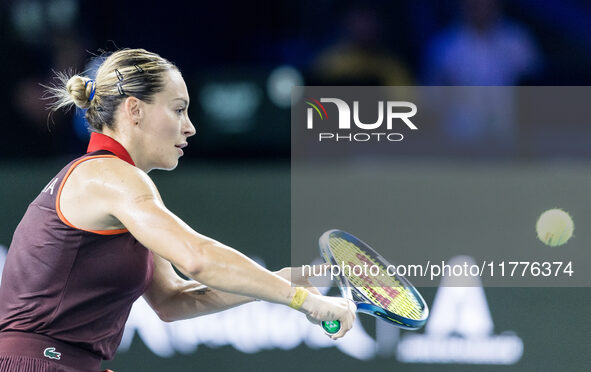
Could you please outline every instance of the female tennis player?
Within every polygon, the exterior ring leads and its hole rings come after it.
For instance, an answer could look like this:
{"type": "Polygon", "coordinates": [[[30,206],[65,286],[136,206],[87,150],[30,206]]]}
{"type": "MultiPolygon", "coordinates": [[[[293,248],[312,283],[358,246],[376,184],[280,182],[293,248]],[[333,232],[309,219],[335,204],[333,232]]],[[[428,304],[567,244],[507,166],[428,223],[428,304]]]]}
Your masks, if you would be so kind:
{"type": "Polygon", "coordinates": [[[147,174],[152,169],[174,169],[195,129],[188,116],[189,97],[183,77],[175,65],[156,54],[140,49],[128,49],[114,52],[100,65],[95,78],[61,75],[60,84],[49,89],[55,101],[52,109],[69,108],[72,104],[87,109],[86,116],[92,131],[87,154],[71,162],[52,179],[29,206],[14,234],[4,268],[0,291],[0,371],[99,371],[101,360],[112,358],[119,344],[133,302],[142,294],[162,320],[172,321],[223,310],[256,299],[287,305],[306,314],[312,322],[339,319],[344,327],[334,338],[342,337],[351,327],[355,317],[353,304],[341,298],[322,296],[313,289],[295,286],[288,281],[290,270],[286,268],[275,275],[236,250],[196,232],[166,208],[155,186],[147,174]],[[171,263],[195,281],[184,281],[173,270],[171,263]]]}

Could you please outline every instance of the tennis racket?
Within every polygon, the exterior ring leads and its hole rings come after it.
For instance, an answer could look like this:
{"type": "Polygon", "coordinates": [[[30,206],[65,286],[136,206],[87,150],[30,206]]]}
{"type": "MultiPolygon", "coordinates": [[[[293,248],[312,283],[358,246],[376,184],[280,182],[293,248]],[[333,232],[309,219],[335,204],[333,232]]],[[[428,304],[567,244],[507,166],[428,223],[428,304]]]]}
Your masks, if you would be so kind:
{"type": "MultiPolygon", "coordinates": [[[[337,283],[343,297],[353,301],[357,307],[357,312],[372,315],[404,329],[415,330],[423,326],[426,322],[429,315],[428,307],[421,295],[404,277],[397,275],[388,275],[386,270],[390,263],[365,243],[349,233],[339,230],[329,230],[322,235],[319,240],[320,253],[327,264],[340,266],[341,270],[337,278],[337,283]],[[355,275],[354,266],[367,267],[367,272],[360,275],[355,275]],[[380,269],[376,276],[376,268],[369,274],[371,265],[380,269]],[[349,271],[343,269],[347,264],[351,268],[349,271]]],[[[341,328],[340,320],[322,321],[322,327],[327,334],[336,334],[341,328]]]]}

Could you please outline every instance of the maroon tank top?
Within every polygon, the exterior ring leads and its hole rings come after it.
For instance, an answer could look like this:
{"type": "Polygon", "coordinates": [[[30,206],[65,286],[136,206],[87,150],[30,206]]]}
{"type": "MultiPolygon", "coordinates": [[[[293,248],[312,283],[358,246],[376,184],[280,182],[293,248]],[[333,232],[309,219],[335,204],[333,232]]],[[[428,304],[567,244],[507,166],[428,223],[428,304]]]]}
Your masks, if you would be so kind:
{"type": "Polygon", "coordinates": [[[112,359],[121,340],[125,324],[134,301],[143,294],[151,282],[153,271],[153,258],[151,252],[143,246],[126,230],[86,231],[75,227],[60,213],[59,198],[64,182],[75,167],[82,162],[98,157],[117,157],[133,165],[133,161],[125,149],[116,141],[104,135],[93,132],[87,154],[73,161],[55,176],[30,205],[15,232],[6,258],[0,289],[0,332],[17,331],[40,334],[74,345],[92,352],[104,359],[112,359]]]}

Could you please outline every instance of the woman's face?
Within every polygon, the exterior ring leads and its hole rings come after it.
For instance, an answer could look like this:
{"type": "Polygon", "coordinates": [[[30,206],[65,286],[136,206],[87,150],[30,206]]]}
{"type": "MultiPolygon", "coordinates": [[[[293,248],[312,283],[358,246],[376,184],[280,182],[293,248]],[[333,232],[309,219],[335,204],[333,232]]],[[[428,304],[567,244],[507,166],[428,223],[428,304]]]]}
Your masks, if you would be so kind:
{"type": "Polygon", "coordinates": [[[178,165],[178,160],[183,154],[183,149],[187,144],[187,138],[195,134],[195,129],[188,116],[189,95],[183,78],[177,70],[171,70],[166,73],[166,81],[163,91],[154,95],[152,103],[146,103],[144,107],[145,111],[139,125],[142,132],[142,155],[139,166],[148,171],[152,169],[173,169],[178,165]]]}

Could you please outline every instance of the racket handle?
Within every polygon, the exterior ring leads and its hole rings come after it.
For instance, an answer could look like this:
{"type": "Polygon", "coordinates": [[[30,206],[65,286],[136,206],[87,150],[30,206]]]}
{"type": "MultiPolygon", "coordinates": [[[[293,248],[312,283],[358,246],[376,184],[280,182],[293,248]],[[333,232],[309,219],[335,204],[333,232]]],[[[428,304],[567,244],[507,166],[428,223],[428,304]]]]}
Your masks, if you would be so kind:
{"type": "Polygon", "coordinates": [[[322,321],[321,325],[324,331],[328,334],[332,335],[337,333],[341,328],[341,324],[339,320],[335,320],[331,321],[322,321]]]}

